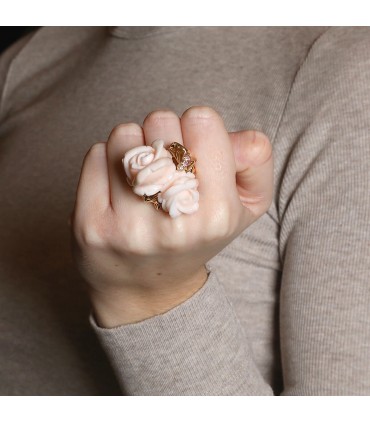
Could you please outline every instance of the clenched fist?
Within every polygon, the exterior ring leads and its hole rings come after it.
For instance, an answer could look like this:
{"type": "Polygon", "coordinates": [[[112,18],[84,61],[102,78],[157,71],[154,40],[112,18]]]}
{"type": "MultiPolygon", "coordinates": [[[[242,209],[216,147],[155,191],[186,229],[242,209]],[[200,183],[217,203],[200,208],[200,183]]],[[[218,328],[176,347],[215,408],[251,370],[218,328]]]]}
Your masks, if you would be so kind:
{"type": "Polygon", "coordinates": [[[149,114],[144,121],[143,126],[133,123],[121,124],[113,129],[107,142],[95,143],[85,156],[77,189],[75,206],[71,216],[72,251],[78,268],[86,282],[97,322],[101,327],[113,327],[124,324],[137,322],[169,310],[187,299],[200,289],[207,279],[205,264],[244,230],[268,210],[272,200],[273,184],[273,166],[272,147],[266,136],[255,131],[227,132],[222,119],[213,109],[206,107],[191,107],[180,118],[172,111],[156,111],[149,114]],[[184,145],[196,160],[196,176],[199,181],[199,211],[190,215],[183,214],[174,219],[133,193],[127,182],[121,161],[127,151],[141,145],[151,145],[153,141],[160,138],[166,141],[166,147],[174,141],[184,145]]]}

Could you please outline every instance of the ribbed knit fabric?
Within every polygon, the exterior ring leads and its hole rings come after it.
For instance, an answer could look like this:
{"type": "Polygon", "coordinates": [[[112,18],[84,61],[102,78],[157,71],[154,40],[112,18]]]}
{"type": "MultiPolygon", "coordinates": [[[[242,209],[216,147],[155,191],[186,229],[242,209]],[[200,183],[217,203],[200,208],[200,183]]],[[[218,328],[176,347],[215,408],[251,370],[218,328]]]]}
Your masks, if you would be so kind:
{"type": "Polygon", "coordinates": [[[2,394],[90,394],[115,392],[113,378],[92,334],[93,330],[110,363],[123,393],[142,395],[370,395],[370,28],[220,28],[155,28],[43,28],[10,48],[0,59],[0,143],[1,155],[0,178],[1,287],[0,304],[0,389],[2,394]],[[90,314],[79,276],[71,257],[67,219],[71,210],[83,158],[91,144],[106,139],[112,127],[122,122],[141,122],[150,111],[166,107],[180,114],[192,105],[210,105],[221,114],[228,130],[255,129],[265,132],[273,142],[275,169],[274,198],[271,209],[208,263],[211,271],[206,284],[190,298],[168,312],[143,321],[110,329],[99,328],[90,314]]]}

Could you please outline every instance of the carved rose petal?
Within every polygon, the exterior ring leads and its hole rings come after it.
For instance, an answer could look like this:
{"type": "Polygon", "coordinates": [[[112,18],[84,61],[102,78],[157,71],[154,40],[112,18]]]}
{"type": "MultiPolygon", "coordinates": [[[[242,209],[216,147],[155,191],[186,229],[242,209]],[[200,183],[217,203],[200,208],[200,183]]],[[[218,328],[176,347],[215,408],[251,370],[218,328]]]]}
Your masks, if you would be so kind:
{"type": "Polygon", "coordinates": [[[158,195],[158,201],[161,203],[163,210],[168,212],[173,219],[183,214],[191,214],[195,212],[199,209],[199,193],[197,190],[199,183],[194,174],[183,171],[177,171],[175,176],[165,190],[158,195]]]}
{"type": "Polygon", "coordinates": [[[134,181],[134,185],[133,190],[136,194],[141,196],[145,194],[148,196],[153,195],[160,191],[169,184],[174,176],[176,169],[172,159],[173,158],[164,157],[154,161],[150,164],[144,168],[139,171],[134,181]]]}
{"type": "Polygon", "coordinates": [[[122,160],[123,166],[130,185],[134,183],[135,178],[140,171],[152,163],[152,162],[164,157],[168,158],[172,157],[170,153],[164,148],[164,141],[159,139],[152,143],[152,146],[139,146],[132,149],[127,152],[122,160]]]}

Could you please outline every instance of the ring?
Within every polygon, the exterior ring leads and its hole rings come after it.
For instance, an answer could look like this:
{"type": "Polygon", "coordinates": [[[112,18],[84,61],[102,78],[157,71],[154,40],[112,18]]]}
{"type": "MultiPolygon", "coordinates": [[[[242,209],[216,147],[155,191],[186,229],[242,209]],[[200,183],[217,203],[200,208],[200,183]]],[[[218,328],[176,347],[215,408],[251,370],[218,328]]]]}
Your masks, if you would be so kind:
{"type": "MultiPolygon", "coordinates": [[[[173,141],[167,149],[172,156],[172,160],[176,167],[176,170],[180,171],[191,172],[195,175],[195,160],[192,159],[190,154],[188,150],[181,144],[173,141]]],[[[152,203],[154,207],[158,210],[162,208],[162,206],[158,199],[159,191],[155,194],[149,196],[145,194],[143,195],[144,201],[152,203]]]]}
{"type": "Polygon", "coordinates": [[[171,153],[173,161],[176,166],[176,169],[180,171],[185,170],[185,172],[191,172],[195,175],[195,160],[193,160],[188,150],[183,145],[176,142],[172,142],[168,148],[168,151],[171,153]]]}
{"type": "Polygon", "coordinates": [[[182,214],[191,214],[197,211],[199,207],[199,193],[197,189],[199,183],[195,176],[196,171],[195,166],[196,161],[191,155],[188,149],[181,144],[176,142],[172,142],[167,149],[163,140],[158,139],[153,142],[151,146],[140,146],[127,151],[122,161],[126,176],[126,180],[131,187],[134,193],[142,197],[144,201],[152,203],[156,210],[162,210],[169,213],[172,218],[177,217],[182,214]]]}

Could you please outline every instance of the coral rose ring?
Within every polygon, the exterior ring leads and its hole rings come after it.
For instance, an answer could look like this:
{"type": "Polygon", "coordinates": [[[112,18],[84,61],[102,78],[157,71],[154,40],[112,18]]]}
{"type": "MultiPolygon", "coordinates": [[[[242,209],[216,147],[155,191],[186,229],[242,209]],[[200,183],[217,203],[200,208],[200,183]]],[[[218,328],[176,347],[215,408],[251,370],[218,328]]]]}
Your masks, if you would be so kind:
{"type": "Polygon", "coordinates": [[[163,140],[158,139],[153,142],[151,146],[140,146],[127,151],[122,161],[126,176],[127,183],[131,186],[134,193],[140,196],[147,202],[151,202],[157,211],[161,209],[166,212],[173,218],[180,216],[182,214],[191,214],[196,212],[199,207],[199,194],[197,189],[199,182],[195,176],[195,160],[190,153],[182,144],[175,142],[171,143],[167,149],[163,140]]]}

